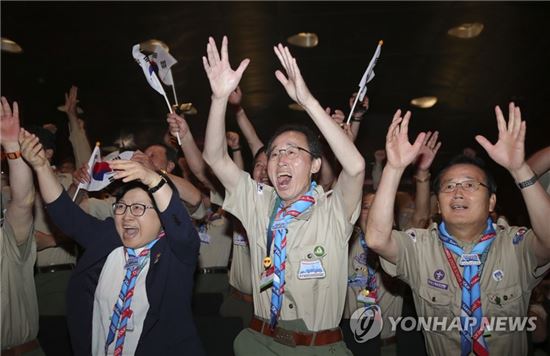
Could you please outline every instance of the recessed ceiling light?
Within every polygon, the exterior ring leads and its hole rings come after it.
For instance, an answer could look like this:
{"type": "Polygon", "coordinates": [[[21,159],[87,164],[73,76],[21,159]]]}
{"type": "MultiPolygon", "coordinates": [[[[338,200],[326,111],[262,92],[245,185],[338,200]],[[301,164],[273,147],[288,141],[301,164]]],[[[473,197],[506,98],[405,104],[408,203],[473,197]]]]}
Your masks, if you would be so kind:
{"type": "Polygon", "coordinates": [[[317,46],[319,42],[319,39],[316,33],[302,32],[297,34],[290,36],[287,40],[288,43],[299,47],[311,48],[317,46]]]}
{"type": "Polygon", "coordinates": [[[140,50],[146,52],[150,52],[150,53],[154,52],[155,46],[159,46],[163,48],[168,52],[169,52],[169,48],[167,44],[162,41],[155,39],[149,39],[151,40],[147,40],[140,43],[140,50]]]}
{"type": "Polygon", "coordinates": [[[7,38],[1,37],[1,51],[3,51],[11,53],[22,53],[23,51],[22,47],[14,41],[11,40],[7,38]]]}
{"type": "Polygon", "coordinates": [[[458,26],[452,28],[448,30],[448,34],[454,37],[465,39],[473,38],[479,36],[485,26],[481,23],[476,22],[474,23],[465,23],[458,26]]]}
{"type": "Polygon", "coordinates": [[[420,97],[412,99],[410,103],[414,106],[421,108],[430,108],[434,106],[437,102],[438,101],[437,97],[433,96],[427,96],[423,97],[420,97]]]}
{"type": "Polygon", "coordinates": [[[305,111],[305,109],[299,104],[295,102],[288,105],[288,108],[295,111],[305,111]]]}

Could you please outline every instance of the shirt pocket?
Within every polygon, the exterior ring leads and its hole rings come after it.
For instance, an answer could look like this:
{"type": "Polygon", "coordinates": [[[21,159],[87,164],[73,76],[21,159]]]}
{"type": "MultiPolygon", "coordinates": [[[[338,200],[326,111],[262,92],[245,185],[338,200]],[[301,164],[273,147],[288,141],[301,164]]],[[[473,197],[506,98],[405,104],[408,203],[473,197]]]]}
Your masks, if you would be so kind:
{"type": "Polygon", "coordinates": [[[308,245],[287,251],[286,273],[285,278],[288,280],[292,280],[296,286],[298,286],[300,292],[309,293],[315,293],[328,287],[328,274],[331,273],[329,266],[327,266],[326,256],[319,256],[314,253],[315,249],[319,245],[308,245]]]}
{"type": "Polygon", "coordinates": [[[455,296],[448,291],[442,290],[438,290],[425,286],[421,286],[418,293],[421,302],[417,311],[418,317],[426,319],[426,322],[432,323],[436,323],[434,327],[428,327],[429,330],[423,330],[426,332],[445,333],[445,329],[453,320],[457,316],[454,311],[456,307],[454,303],[455,296]]]}
{"type": "MultiPolygon", "coordinates": [[[[487,309],[483,311],[485,316],[496,317],[502,316],[505,317],[522,315],[522,301],[523,291],[519,285],[516,285],[497,289],[488,293],[487,294],[487,309]]],[[[481,308],[485,308],[484,304],[481,308]]]]}

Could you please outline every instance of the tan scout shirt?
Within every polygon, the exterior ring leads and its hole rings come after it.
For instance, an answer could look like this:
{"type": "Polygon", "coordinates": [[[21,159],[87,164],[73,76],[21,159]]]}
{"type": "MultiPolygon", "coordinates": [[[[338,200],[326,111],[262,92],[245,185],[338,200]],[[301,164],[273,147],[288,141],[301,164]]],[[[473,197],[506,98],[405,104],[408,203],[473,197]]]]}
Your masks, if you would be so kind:
{"type": "MultiPolygon", "coordinates": [[[[36,264],[41,267],[42,266],[76,263],[76,247],[73,241],[67,238],[63,241],[63,245],[51,247],[38,251],[36,264]]],[[[54,230],[53,224],[50,222],[44,209],[42,199],[40,195],[37,195],[35,201],[34,217],[35,221],[35,230],[48,234],[52,234],[52,230],[54,230]]],[[[66,191],[72,182],[72,177],[70,174],[62,173],[56,173],[57,178],[66,191]]]]}
{"type": "MultiPolygon", "coordinates": [[[[349,278],[353,278],[357,275],[366,278],[368,274],[367,264],[376,270],[377,294],[377,303],[380,307],[383,320],[383,328],[380,335],[381,339],[386,339],[395,335],[395,330],[392,331],[391,324],[388,317],[396,318],[402,315],[403,300],[403,296],[405,285],[401,280],[390,276],[382,270],[379,264],[379,257],[373,252],[369,250],[368,259],[360,242],[360,229],[356,228],[350,240],[349,256],[348,263],[348,272],[349,278]]],[[[356,310],[365,306],[363,303],[357,301],[357,297],[363,288],[361,286],[353,284],[348,284],[346,299],[344,310],[344,318],[349,319],[356,310]]]]}
{"type": "MultiPolygon", "coordinates": [[[[353,223],[357,220],[360,210],[359,201],[350,221],[345,217],[341,188],[338,184],[332,192],[327,193],[318,185],[314,192],[316,202],[312,207],[293,220],[288,226],[286,270],[285,275],[286,282],[280,320],[290,320],[303,319],[309,331],[318,331],[337,327],[341,319],[345,300],[347,276],[348,241],[353,229],[353,223]],[[321,278],[298,279],[299,273],[309,263],[321,264],[325,276],[321,278]]],[[[226,192],[224,208],[240,220],[248,233],[252,267],[252,282],[255,314],[266,320],[270,319],[271,289],[260,293],[260,274],[264,271],[263,260],[266,254],[268,222],[276,200],[276,191],[271,187],[253,181],[246,172],[242,172],[238,185],[233,192],[226,192]]]]}
{"type": "Polygon", "coordinates": [[[33,268],[36,258],[36,243],[34,238],[34,229],[31,230],[24,244],[17,246],[14,232],[10,224],[6,221],[0,231],[0,245],[1,285],[0,289],[1,297],[1,348],[4,349],[30,341],[37,337],[39,327],[38,318],[38,308],[33,268]]]}
{"type": "MultiPolygon", "coordinates": [[[[390,263],[382,258],[380,260],[385,271],[391,275],[397,276],[411,286],[418,316],[446,317],[450,319],[460,316],[461,304],[461,290],[444,253],[443,245],[438,238],[437,224],[433,224],[429,229],[410,229],[405,232],[393,231],[392,236],[400,247],[396,265],[390,263]]],[[[531,246],[535,237],[531,230],[524,230],[524,234],[516,234],[520,228],[508,226],[504,220],[499,219],[496,228],[497,235],[488,253],[483,267],[480,284],[483,315],[491,321],[491,317],[526,317],[531,291],[543,277],[550,264],[538,268],[535,256],[531,246]]],[[[493,319],[494,324],[491,336],[485,338],[491,355],[527,355],[528,345],[525,331],[515,331],[506,325],[495,331],[499,319],[493,319]]],[[[447,332],[443,326],[436,330],[424,331],[427,350],[430,355],[460,355],[460,334],[456,327],[447,332]]],[[[467,254],[476,243],[459,243],[467,254]]],[[[462,273],[462,268],[459,264],[460,257],[456,257],[459,269],[462,273]]]]}
{"type": "Polygon", "coordinates": [[[199,236],[201,240],[198,263],[200,268],[215,267],[228,267],[232,241],[229,230],[228,219],[223,214],[219,216],[212,216],[207,218],[206,227],[206,231],[199,231],[199,236]]]}
{"type": "MultiPolygon", "coordinates": [[[[242,293],[251,295],[252,293],[251,266],[250,253],[246,232],[240,222],[232,216],[231,216],[233,228],[233,239],[231,255],[232,255],[231,263],[229,273],[229,284],[242,293]]],[[[221,195],[214,191],[211,191],[210,196],[211,203],[221,206],[223,206],[224,199],[221,195]]]]}

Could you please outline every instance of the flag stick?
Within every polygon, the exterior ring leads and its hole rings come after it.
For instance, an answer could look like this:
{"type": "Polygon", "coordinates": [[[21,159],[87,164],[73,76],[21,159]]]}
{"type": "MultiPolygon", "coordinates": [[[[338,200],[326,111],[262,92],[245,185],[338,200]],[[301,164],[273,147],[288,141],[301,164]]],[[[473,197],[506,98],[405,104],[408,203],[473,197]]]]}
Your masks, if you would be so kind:
{"type": "Polygon", "coordinates": [[[75,193],[72,199],[73,203],[74,202],[81,188],[82,184],[83,183],[79,183],[79,184],[75,193]]]}
{"type": "MultiPolygon", "coordinates": [[[[173,110],[171,106],[167,97],[166,93],[164,93],[163,96],[169,109],[169,112],[172,113],[173,113],[173,110]]],[[[176,133],[178,143],[181,147],[181,140],[179,134],[179,132],[176,133]]]]}
{"type": "Polygon", "coordinates": [[[351,108],[349,115],[347,119],[346,124],[349,124],[354,111],[359,98],[361,93],[364,89],[363,87],[357,94],[355,98],[354,102],[351,108]]]}
{"type": "Polygon", "coordinates": [[[178,99],[176,94],[175,85],[172,85],[172,89],[175,102],[176,106],[179,106],[178,99]]]}

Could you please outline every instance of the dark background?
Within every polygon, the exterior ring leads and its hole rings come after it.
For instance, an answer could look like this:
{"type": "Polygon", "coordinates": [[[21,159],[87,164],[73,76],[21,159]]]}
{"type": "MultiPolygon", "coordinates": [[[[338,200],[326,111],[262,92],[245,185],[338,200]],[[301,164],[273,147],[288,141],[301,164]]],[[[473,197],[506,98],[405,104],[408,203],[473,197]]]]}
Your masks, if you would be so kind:
{"type": "MultiPolygon", "coordinates": [[[[387,128],[395,109],[412,109],[411,137],[421,130],[439,130],[443,146],[435,164],[435,168],[467,146],[483,151],[474,140],[475,133],[496,141],[497,131],[493,108],[513,100],[520,105],[527,127],[527,155],[549,144],[547,110],[549,94],[550,34],[550,7],[548,3],[480,2],[385,2],[154,2],[1,2],[1,35],[19,43],[25,49],[22,54],[1,53],[1,94],[20,103],[24,124],[54,122],[59,128],[59,157],[71,153],[66,138],[66,118],[56,107],[63,104],[64,94],[73,83],[79,86],[79,97],[91,142],[98,140],[107,146],[123,133],[134,132],[139,145],[157,140],[166,128],[164,119],[167,109],[163,98],[150,88],[131,54],[132,45],[154,37],[164,41],[179,62],[172,68],[180,102],[194,102],[199,114],[186,117],[196,138],[203,136],[209,106],[210,89],[201,61],[210,34],[219,42],[224,34],[229,35],[229,51],[234,67],[246,56],[252,60],[241,82],[246,110],[264,141],[282,122],[295,121],[310,122],[306,113],[288,110],[290,100],[274,76],[274,71],[280,67],[271,46],[298,32],[316,32],[320,39],[318,47],[308,49],[291,47],[310,89],[324,106],[346,109],[349,96],[355,90],[380,38],[384,44],[374,80],[368,85],[371,109],[362,125],[357,144],[370,163],[375,149],[383,147],[387,128]],[[482,22],[485,28],[479,37],[467,40],[451,37],[446,33],[450,28],[468,22],[482,22]],[[436,95],[440,101],[431,109],[410,108],[409,102],[413,97],[436,95]]],[[[498,195],[501,206],[513,222],[526,223],[522,199],[507,172],[491,163],[500,186],[498,195]]],[[[229,117],[227,126],[233,130],[236,126],[229,117]]],[[[171,89],[166,89],[171,101],[171,89]]]]}

